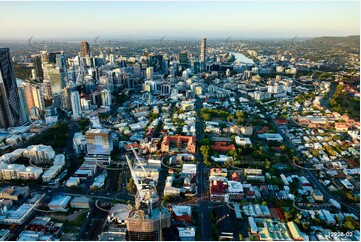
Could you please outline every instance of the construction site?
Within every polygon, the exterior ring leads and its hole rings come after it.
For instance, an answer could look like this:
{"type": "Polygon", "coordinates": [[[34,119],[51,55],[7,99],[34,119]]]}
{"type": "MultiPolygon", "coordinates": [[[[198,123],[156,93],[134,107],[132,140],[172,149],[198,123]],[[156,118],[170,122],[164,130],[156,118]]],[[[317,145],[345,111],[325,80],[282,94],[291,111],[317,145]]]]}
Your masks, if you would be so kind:
{"type": "Polygon", "coordinates": [[[152,210],[151,214],[145,214],[143,210],[135,210],[130,213],[126,223],[128,234],[128,240],[132,241],[135,240],[141,240],[141,241],[145,240],[149,241],[160,240],[164,240],[164,236],[170,231],[168,231],[171,226],[171,215],[167,208],[159,207],[152,210]]]}
{"type": "Polygon", "coordinates": [[[151,176],[145,168],[144,161],[141,160],[138,155],[132,147],[132,150],[135,157],[134,165],[132,165],[128,156],[126,156],[127,162],[135,185],[137,189],[137,193],[135,197],[135,208],[130,212],[126,222],[127,233],[128,237],[127,239],[131,241],[136,240],[140,241],[147,240],[145,241],[164,240],[165,235],[169,232],[171,225],[171,215],[167,208],[163,207],[160,203],[159,197],[157,193],[156,186],[157,181],[153,180],[151,176]],[[139,167],[139,165],[143,172],[141,176],[136,173],[134,168],[139,167]]]}

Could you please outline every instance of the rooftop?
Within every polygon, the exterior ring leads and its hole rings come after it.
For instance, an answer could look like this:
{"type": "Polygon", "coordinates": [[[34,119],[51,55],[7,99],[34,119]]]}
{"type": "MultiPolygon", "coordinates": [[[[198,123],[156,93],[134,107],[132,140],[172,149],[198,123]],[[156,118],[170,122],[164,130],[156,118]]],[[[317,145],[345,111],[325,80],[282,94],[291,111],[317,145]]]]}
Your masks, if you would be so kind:
{"type": "Polygon", "coordinates": [[[51,201],[48,205],[50,207],[63,207],[67,205],[71,199],[73,197],[69,196],[61,195],[56,195],[58,196],[54,196],[51,201]]]}
{"type": "Polygon", "coordinates": [[[172,206],[172,210],[175,214],[177,216],[181,216],[186,214],[187,215],[191,216],[191,207],[189,206],[172,206]]]}

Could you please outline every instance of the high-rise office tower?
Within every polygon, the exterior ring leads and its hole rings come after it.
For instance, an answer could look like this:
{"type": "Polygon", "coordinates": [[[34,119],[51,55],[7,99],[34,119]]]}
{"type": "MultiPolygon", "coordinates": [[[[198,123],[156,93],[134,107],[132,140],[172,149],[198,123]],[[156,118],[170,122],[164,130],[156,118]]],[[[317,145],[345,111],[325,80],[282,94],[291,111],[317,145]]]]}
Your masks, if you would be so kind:
{"type": "Polygon", "coordinates": [[[80,96],[78,91],[71,91],[70,95],[71,99],[71,103],[73,115],[71,116],[74,118],[80,118],[81,116],[81,109],[80,96]]]}
{"type": "Polygon", "coordinates": [[[65,54],[63,53],[59,54],[57,54],[56,57],[56,66],[59,68],[65,69],[66,71],[67,67],[67,62],[66,64],[67,59],[65,54]]]}
{"type": "MultiPolygon", "coordinates": [[[[41,80],[49,80],[52,90],[53,93],[60,93],[60,92],[66,85],[68,78],[67,74],[66,57],[64,53],[65,52],[53,52],[49,53],[45,51],[41,51],[41,63],[42,61],[41,68],[41,80]]],[[[38,76],[39,78],[39,74],[37,72],[38,76]]]]}
{"type": "Polygon", "coordinates": [[[34,57],[33,55],[34,61],[34,65],[36,76],[40,81],[42,81],[44,77],[43,76],[43,72],[41,60],[41,55],[35,55],[34,57]]]}
{"type": "Polygon", "coordinates": [[[43,64],[48,63],[48,55],[47,51],[41,51],[40,58],[41,56],[41,63],[43,64]]]}
{"type": "Polygon", "coordinates": [[[20,103],[20,112],[21,118],[24,122],[28,122],[30,120],[29,118],[27,105],[26,103],[25,92],[22,86],[20,86],[19,88],[18,86],[18,91],[20,103]]]}
{"type": "Polygon", "coordinates": [[[76,75],[76,71],[73,69],[68,69],[67,72],[67,81],[70,82],[70,81],[75,82],[77,77],[76,75]]]}
{"type": "Polygon", "coordinates": [[[146,70],[146,78],[149,79],[153,79],[153,67],[148,67],[146,70]]]}
{"type": "Polygon", "coordinates": [[[90,47],[88,42],[84,41],[82,41],[80,45],[81,45],[81,49],[80,56],[85,57],[83,56],[90,55],[90,47]]]}
{"type": "Polygon", "coordinates": [[[161,86],[161,94],[164,95],[169,95],[171,91],[171,85],[168,83],[163,83],[161,86]]]}
{"type": "Polygon", "coordinates": [[[100,93],[101,97],[101,101],[103,106],[110,106],[111,104],[111,96],[110,92],[106,89],[103,89],[100,93]]]}
{"type": "Polygon", "coordinates": [[[51,84],[49,80],[44,80],[42,84],[42,88],[43,94],[45,100],[51,100],[53,99],[53,95],[52,88],[51,84]]]}
{"type": "Polygon", "coordinates": [[[114,54],[110,54],[109,56],[109,60],[110,64],[114,64],[115,62],[115,58],[114,54]]]}
{"type": "Polygon", "coordinates": [[[189,62],[188,57],[188,52],[186,51],[181,51],[179,55],[179,59],[180,65],[181,65],[183,69],[187,69],[188,67],[189,62]]]}
{"type": "Polygon", "coordinates": [[[92,93],[91,96],[91,104],[96,106],[99,107],[100,107],[101,103],[101,100],[100,93],[96,91],[92,93]]]}
{"type": "Polygon", "coordinates": [[[91,106],[91,101],[84,98],[81,98],[81,109],[84,110],[89,110],[91,106]]]}
{"type": "Polygon", "coordinates": [[[142,71],[141,68],[141,64],[139,63],[135,63],[133,66],[133,74],[134,78],[138,79],[140,78],[142,73],[140,72],[142,71]]]}
{"type": "Polygon", "coordinates": [[[20,99],[18,94],[18,90],[16,80],[12,63],[11,64],[10,52],[9,48],[0,48],[0,128],[6,128],[21,125],[24,121],[21,116],[20,99]]]}
{"type": "Polygon", "coordinates": [[[194,73],[199,73],[201,70],[201,66],[199,61],[192,61],[191,64],[191,68],[194,73]]]}
{"type": "MultiPolygon", "coordinates": [[[[60,94],[61,108],[65,110],[71,110],[71,102],[70,93],[71,91],[69,87],[65,87],[60,94]]],[[[54,98],[54,95],[53,96],[54,98]]]]}
{"type": "Polygon", "coordinates": [[[44,98],[41,86],[33,85],[32,86],[32,94],[34,102],[35,107],[36,107],[41,111],[45,110],[45,105],[44,98]]]}
{"type": "Polygon", "coordinates": [[[129,89],[131,89],[135,87],[135,79],[131,78],[128,76],[127,75],[125,82],[126,80],[126,87],[129,89]]]}
{"type": "Polygon", "coordinates": [[[163,72],[164,74],[168,74],[169,68],[169,61],[168,56],[165,60],[164,58],[162,65],[163,65],[163,72]]]}
{"type": "Polygon", "coordinates": [[[63,53],[58,51],[56,52],[49,52],[48,55],[48,63],[52,64],[56,64],[56,57],[58,54],[62,54],[63,53]]]}
{"type": "Polygon", "coordinates": [[[206,54],[206,39],[204,36],[201,41],[201,50],[200,61],[202,64],[202,71],[205,70],[206,54]]]}
{"type": "Polygon", "coordinates": [[[53,106],[56,108],[60,108],[61,106],[61,94],[55,93],[57,94],[53,94],[53,106]]]}
{"type": "Polygon", "coordinates": [[[26,101],[28,114],[30,114],[30,110],[35,106],[32,92],[32,87],[30,83],[28,82],[23,82],[22,85],[22,87],[24,91],[25,101],[26,101]]]}
{"type": "Polygon", "coordinates": [[[55,67],[52,65],[48,65],[48,64],[44,66],[44,79],[49,80],[52,90],[53,93],[60,93],[61,90],[65,87],[66,87],[67,80],[67,76],[66,69],[55,67]]]}
{"type": "Polygon", "coordinates": [[[154,72],[162,72],[163,70],[163,56],[161,55],[151,55],[148,60],[148,67],[153,67],[154,72]]]}

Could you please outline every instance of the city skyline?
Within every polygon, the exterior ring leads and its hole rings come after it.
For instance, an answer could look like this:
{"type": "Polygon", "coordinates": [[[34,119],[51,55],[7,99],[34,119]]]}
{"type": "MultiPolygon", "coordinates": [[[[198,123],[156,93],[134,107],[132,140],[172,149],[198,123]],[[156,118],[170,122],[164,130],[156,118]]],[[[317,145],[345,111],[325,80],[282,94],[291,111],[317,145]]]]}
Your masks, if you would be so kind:
{"type": "Polygon", "coordinates": [[[74,38],[94,38],[98,36],[105,38],[158,38],[166,35],[168,39],[177,38],[199,38],[205,36],[211,39],[231,36],[235,39],[246,38],[291,38],[296,37],[341,36],[360,35],[360,25],[359,2],[355,1],[345,2],[315,2],[311,1],[303,2],[258,2],[251,2],[134,2],[37,2],[36,4],[28,2],[0,2],[0,6],[3,12],[0,17],[1,21],[8,22],[8,24],[0,26],[0,30],[4,39],[18,38],[25,39],[35,36],[37,38],[61,38],[65,39],[74,38]],[[46,19],[43,13],[52,13],[52,19],[46,19]],[[73,24],[75,19],[77,24],[73,24]]]}
{"type": "Polygon", "coordinates": [[[189,1],[185,2],[70,2],[4,2],[0,1],[0,158],[0,241],[360,241],[360,17],[359,2],[268,1],[240,2],[189,1]]]}

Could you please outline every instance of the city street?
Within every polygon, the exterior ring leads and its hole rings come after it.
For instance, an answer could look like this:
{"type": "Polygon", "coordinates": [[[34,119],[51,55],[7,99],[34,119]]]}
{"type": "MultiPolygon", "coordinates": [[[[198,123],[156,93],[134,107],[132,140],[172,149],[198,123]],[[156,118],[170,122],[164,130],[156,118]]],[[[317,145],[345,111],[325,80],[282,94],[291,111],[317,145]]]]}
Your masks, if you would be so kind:
{"type": "Polygon", "coordinates": [[[208,186],[207,182],[205,178],[205,172],[202,154],[201,155],[200,148],[200,142],[203,138],[204,134],[203,121],[200,115],[200,111],[202,107],[201,99],[197,97],[196,102],[196,106],[197,120],[196,124],[197,140],[197,151],[196,155],[197,163],[197,180],[198,196],[202,200],[198,202],[198,210],[200,218],[200,222],[199,226],[200,232],[200,240],[207,241],[211,240],[209,230],[210,232],[210,221],[209,214],[210,216],[209,205],[209,198],[203,199],[204,195],[207,194],[208,186]]]}

